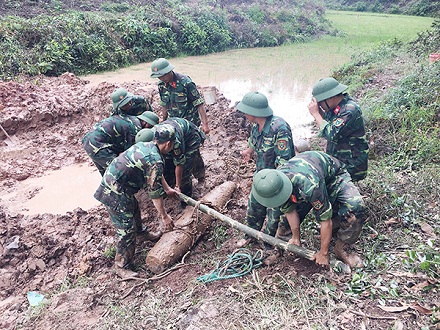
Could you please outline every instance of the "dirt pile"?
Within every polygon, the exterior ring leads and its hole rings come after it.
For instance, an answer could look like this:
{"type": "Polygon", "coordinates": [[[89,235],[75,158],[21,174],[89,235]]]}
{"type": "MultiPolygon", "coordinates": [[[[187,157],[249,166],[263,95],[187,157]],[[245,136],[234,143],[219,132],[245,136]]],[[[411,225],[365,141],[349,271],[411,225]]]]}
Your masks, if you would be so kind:
{"type": "MultiPolygon", "coordinates": [[[[94,87],[74,75],[67,73],[58,78],[42,77],[20,83],[14,82],[0,82],[0,123],[7,133],[0,132],[0,151],[2,162],[0,170],[0,184],[2,192],[0,196],[0,311],[3,315],[0,327],[4,329],[14,328],[18,323],[27,328],[24,316],[29,306],[26,296],[29,291],[36,291],[46,294],[52,294],[50,309],[54,311],[67,311],[89,315],[84,319],[95,320],[90,314],[91,306],[98,306],[99,290],[119,292],[121,286],[111,269],[113,259],[105,257],[105,252],[114,245],[115,233],[105,209],[101,206],[86,210],[77,208],[62,215],[47,214],[27,215],[9,211],[10,193],[16,189],[19,182],[29,178],[41,176],[48,170],[56,170],[69,165],[84,163],[93,166],[80,144],[82,136],[97,122],[108,116],[110,108],[110,93],[120,85],[103,83],[94,87]],[[81,276],[86,276],[95,282],[86,289],[76,289],[56,294],[60,287],[68,285],[70,279],[76,279],[81,276]]],[[[217,103],[207,106],[211,132],[202,150],[208,176],[204,184],[195,183],[195,197],[203,196],[214,187],[227,180],[235,181],[238,186],[224,213],[235,219],[243,218],[253,170],[252,165],[246,166],[240,165],[240,151],[245,147],[249,128],[243,117],[228,107],[229,101],[217,92],[217,103]]],[[[158,100],[157,85],[140,82],[121,85],[134,94],[146,96],[155,107],[158,100]]],[[[144,222],[153,227],[157,225],[156,212],[145,194],[141,192],[138,197],[142,206],[144,222]]],[[[167,200],[167,209],[174,218],[181,212],[175,201],[167,200]]],[[[181,276],[166,279],[169,285],[176,288],[180,286],[181,276]]],[[[39,329],[53,324],[53,320],[41,319],[39,329]]],[[[150,250],[151,242],[140,242],[139,250],[150,250]]],[[[185,270],[188,276],[193,277],[200,269],[185,270]]],[[[27,198],[32,198],[39,191],[30,191],[27,198]]],[[[142,264],[145,256],[139,256],[138,263],[142,264]]],[[[96,307],[95,316],[103,311],[96,307]]]]}

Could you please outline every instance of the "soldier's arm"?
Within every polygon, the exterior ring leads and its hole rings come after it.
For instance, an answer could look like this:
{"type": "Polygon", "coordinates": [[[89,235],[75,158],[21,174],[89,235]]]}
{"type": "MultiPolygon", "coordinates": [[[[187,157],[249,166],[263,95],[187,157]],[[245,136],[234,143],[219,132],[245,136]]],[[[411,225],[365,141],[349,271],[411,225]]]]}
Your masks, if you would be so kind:
{"type": "Polygon", "coordinates": [[[300,237],[300,218],[298,213],[296,209],[286,214],[287,219],[292,232],[292,237],[288,242],[288,244],[293,244],[299,246],[301,246],[300,237]]]}
{"type": "Polygon", "coordinates": [[[347,105],[344,111],[338,114],[331,122],[323,121],[320,128],[318,135],[323,137],[328,140],[338,141],[346,137],[350,137],[358,128],[355,122],[360,119],[361,113],[357,111],[355,105],[347,105]]]}
{"type": "Polygon", "coordinates": [[[160,229],[162,232],[166,232],[172,230],[173,226],[173,222],[171,216],[167,214],[166,210],[165,209],[163,197],[159,197],[159,198],[152,199],[154,205],[159,214],[160,224],[160,229]]]}
{"type": "Polygon", "coordinates": [[[318,103],[315,98],[312,98],[311,102],[308,104],[308,108],[310,113],[314,118],[318,126],[319,128],[324,120],[323,116],[319,108],[318,103]]]}
{"type": "Polygon", "coordinates": [[[326,266],[329,265],[329,247],[332,236],[332,219],[321,222],[320,227],[320,249],[313,257],[313,258],[318,265],[326,266]]]}
{"type": "Polygon", "coordinates": [[[180,192],[181,183],[183,174],[183,165],[179,164],[180,165],[175,166],[175,174],[176,184],[175,189],[180,192]]]}
{"type": "Polygon", "coordinates": [[[279,131],[276,136],[275,144],[274,149],[276,157],[275,160],[275,167],[282,165],[295,156],[295,151],[291,131],[286,128],[279,131]]]}
{"type": "Polygon", "coordinates": [[[201,127],[202,131],[206,134],[209,134],[210,130],[208,123],[208,121],[205,106],[204,108],[204,104],[201,104],[197,106],[197,107],[201,120],[201,127]]]}

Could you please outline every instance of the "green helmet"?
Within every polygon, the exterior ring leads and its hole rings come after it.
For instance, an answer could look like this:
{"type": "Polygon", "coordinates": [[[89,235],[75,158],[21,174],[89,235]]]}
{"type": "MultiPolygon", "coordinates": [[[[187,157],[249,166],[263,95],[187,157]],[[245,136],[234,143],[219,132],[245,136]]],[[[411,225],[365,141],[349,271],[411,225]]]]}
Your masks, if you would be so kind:
{"type": "Polygon", "coordinates": [[[125,105],[133,98],[133,94],[129,93],[123,88],[117,88],[111,95],[112,100],[113,104],[113,109],[116,109],[125,105]]]}
{"type": "Polygon", "coordinates": [[[173,126],[169,124],[161,124],[156,126],[155,127],[155,134],[154,138],[160,143],[164,143],[170,141],[175,141],[176,137],[175,132],[175,130],[173,126]]]}
{"type": "Polygon", "coordinates": [[[135,137],[135,143],[142,142],[148,142],[153,141],[155,132],[155,130],[150,128],[144,128],[137,133],[135,137]]]}
{"type": "Polygon", "coordinates": [[[160,58],[155,60],[152,64],[151,69],[152,73],[151,73],[150,77],[154,78],[158,78],[168,73],[174,69],[173,65],[169,63],[169,61],[164,58],[160,58]]]}
{"type": "Polygon", "coordinates": [[[315,97],[318,103],[325,100],[342,93],[344,91],[349,87],[347,85],[341,84],[334,78],[329,77],[325,78],[319,80],[314,86],[312,92],[313,97],[315,97]]]}
{"type": "Polygon", "coordinates": [[[252,186],[251,193],[256,200],[262,205],[266,207],[278,207],[287,201],[291,195],[293,189],[292,184],[287,175],[280,171],[272,169],[263,169],[255,174],[252,186]]]}
{"type": "Polygon", "coordinates": [[[273,114],[273,110],[269,107],[267,98],[264,94],[257,92],[249,92],[243,97],[242,101],[238,103],[236,107],[239,111],[253,116],[260,117],[267,117],[273,114]]]}
{"type": "Polygon", "coordinates": [[[154,112],[150,111],[146,111],[139,115],[138,114],[137,118],[148,123],[153,126],[158,124],[159,122],[159,118],[154,112]]]}

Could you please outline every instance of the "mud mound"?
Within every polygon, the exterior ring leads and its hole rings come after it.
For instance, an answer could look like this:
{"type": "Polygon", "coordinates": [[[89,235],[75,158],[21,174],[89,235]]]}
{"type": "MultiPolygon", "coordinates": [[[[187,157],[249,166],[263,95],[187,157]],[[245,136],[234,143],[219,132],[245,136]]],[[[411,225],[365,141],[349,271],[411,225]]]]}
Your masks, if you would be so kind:
{"type": "MultiPolygon", "coordinates": [[[[87,305],[97,299],[97,287],[102,285],[118,292],[120,287],[111,270],[113,260],[104,256],[114,244],[116,234],[105,210],[102,206],[88,210],[76,209],[64,215],[43,214],[35,215],[25,215],[9,211],[7,201],[0,199],[0,251],[1,255],[0,310],[4,316],[0,326],[4,328],[13,328],[21,319],[27,308],[26,294],[30,291],[49,293],[58,289],[70,279],[85,276],[98,279],[98,283],[85,290],[78,290],[54,295],[50,308],[55,311],[73,310],[74,306],[87,315],[88,311],[87,305]],[[78,307],[74,301],[80,301],[85,307],[78,307]]],[[[145,96],[155,107],[158,102],[157,85],[140,82],[119,85],[102,83],[94,87],[69,72],[57,78],[40,77],[21,82],[0,82],[0,123],[7,133],[0,131],[0,155],[2,160],[0,185],[4,195],[13,192],[19,182],[32,177],[42,176],[46,171],[58,169],[73,164],[85,163],[92,164],[80,144],[81,137],[97,122],[108,116],[111,107],[110,94],[116,87],[123,87],[135,94],[145,96]]],[[[238,187],[224,214],[244,217],[253,169],[251,165],[243,167],[239,160],[239,151],[245,147],[249,128],[243,116],[228,107],[229,101],[216,91],[217,103],[207,106],[211,132],[202,150],[206,165],[207,177],[204,184],[195,183],[195,197],[203,196],[214,187],[227,180],[236,181],[238,187]]],[[[157,224],[155,209],[145,193],[140,192],[138,197],[142,208],[144,221],[153,227],[157,224]]],[[[166,204],[169,213],[175,218],[182,211],[175,207],[176,201],[167,200],[166,204]]],[[[181,276],[171,276],[175,288],[180,286],[181,276]]],[[[40,322],[42,328],[52,325],[50,318],[40,322]]],[[[142,246],[147,249],[150,243],[143,241],[142,246]]],[[[29,192],[29,199],[39,192],[29,192]]],[[[139,256],[141,264],[145,256],[139,256]]]]}

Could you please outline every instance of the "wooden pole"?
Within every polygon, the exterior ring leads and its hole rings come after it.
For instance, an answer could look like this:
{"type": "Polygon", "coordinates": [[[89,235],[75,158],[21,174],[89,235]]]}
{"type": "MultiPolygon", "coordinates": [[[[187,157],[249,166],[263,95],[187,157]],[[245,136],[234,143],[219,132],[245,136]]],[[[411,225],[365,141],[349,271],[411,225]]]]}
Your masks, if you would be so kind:
{"type": "MultiPolygon", "coordinates": [[[[178,195],[183,201],[192,206],[197,206],[203,212],[221,221],[225,222],[234,228],[256,239],[270,244],[286,251],[292,252],[301,257],[311,260],[316,252],[310,250],[293,244],[289,244],[285,241],[276,238],[251,228],[228,217],[203,204],[202,204],[187,196],[181,193],[178,195]]],[[[330,266],[335,270],[346,273],[350,273],[351,271],[350,267],[341,261],[334,259],[330,259],[330,266]]]]}

